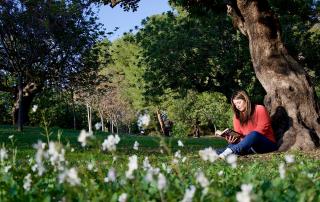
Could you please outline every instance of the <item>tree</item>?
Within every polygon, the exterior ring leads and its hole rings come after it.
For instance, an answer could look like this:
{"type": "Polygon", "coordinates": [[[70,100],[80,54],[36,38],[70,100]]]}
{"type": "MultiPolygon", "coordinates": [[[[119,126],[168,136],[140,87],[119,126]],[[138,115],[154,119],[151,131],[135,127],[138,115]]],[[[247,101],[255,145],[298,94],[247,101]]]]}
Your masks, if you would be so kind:
{"type": "MultiPolygon", "coordinates": [[[[267,93],[265,97],[265,104],[270,111],[274,123],[283,122],[280,124],[275,124],[275,132],[280,138],[279,142],[280,146],[279,150],[298,149],[307,150],[314,149],[320,146],[320,118],[319,109],[314,88],[309,79],[309,77],[302,67],[288,52],[281,38],[280,25],[278,19],[272,11],[267,0],[230,0],[226,1],[228,15],[232,18],[234,26],[241,31],[242,34],[248,37],[250,52],[254,70],[258,79],[267,93]]],[[[183,5],[191,10],[212,10],[220,12],[223,8],[223,4],[218,0],[214,1],[206,0],[172,0],[172,2],[183,5]]],[[[319,1],[308,0],[309,9],[319,8],[319,1]]],[[[133,2],[131,1],[111,1],[114,2],[133,2]]],[[[289,5],[291,1],[283,1],[289,5]]]]}
{"type": "Polygon", "coordinates": [[[56,85],[64,88],[70,80],[70,76],[79,72],[91,66],[84,64],[83,58],[94,44],[101,33],[95,17],[87,1],[34,1],[25,1],[16,0],[12,1],[1,1],[0,6],[0,69],[5,73],[1,76],[15,78],[17,78],[13,85],[7,85],[1,81],[1,91],[11,92],[15,97],[15,103],[13,109],[13,121],[18,121],[18,129],[22,131],[22,125],[28,121],[28,112],[34,96],[45,87],[56,85]]]}

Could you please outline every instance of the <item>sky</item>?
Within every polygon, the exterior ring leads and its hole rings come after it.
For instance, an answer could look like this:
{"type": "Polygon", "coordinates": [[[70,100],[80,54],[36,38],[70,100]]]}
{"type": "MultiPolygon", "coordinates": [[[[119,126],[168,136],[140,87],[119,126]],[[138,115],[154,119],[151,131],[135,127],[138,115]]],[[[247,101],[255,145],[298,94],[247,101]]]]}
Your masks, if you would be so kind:
{"type": "Polygon", "coordinates": [[[123,11],[121,7],[118,5],[112,9],[109,5],[105,6],[101,6],[98,12],[99,22],[103,24],[106,29],[106,32],[112,32],[116,27],[120,27],[113,35],[106,37],[111,41],[112,41],[122,36],[124,32],[128,32],[136,26],[141,27],[141,21],[147,17],[153,15],[162,13],[173,9],[168,5],[168,0],[141,0],[139,3],[139,7],[137,11],[133,12],[131,11],[127,12],[123,11]]]}

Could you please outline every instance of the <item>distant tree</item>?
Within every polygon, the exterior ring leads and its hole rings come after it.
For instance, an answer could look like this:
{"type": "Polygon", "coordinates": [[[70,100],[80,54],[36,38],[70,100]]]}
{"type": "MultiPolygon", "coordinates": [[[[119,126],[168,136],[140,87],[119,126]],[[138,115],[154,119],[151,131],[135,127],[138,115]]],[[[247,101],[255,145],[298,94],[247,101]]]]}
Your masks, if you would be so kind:
{"type": "Polygon", "coordinates": [[[88,52],[102,33],[99,24],[96,23],[96,18],[87,1],[32,1],[11,0],[13,1],[0,1],[0,68],[2,72],[0,88],[1,91],[11,92],[15,99],[15,103],[12,110],[14,123],[18,122],[18,129],[21,130],[24,123],[28,121],[28,112],[33,99],[37,93],[41,91],[45,87],[49,87],[53,85],[63,87],[70,81],[70,76],[74,75],[87,68],[93,68],[96,66],[86,65],[83,59],[88,52]],[[8,86],[4,81],[4,77],[17,78],[8,86]]]}

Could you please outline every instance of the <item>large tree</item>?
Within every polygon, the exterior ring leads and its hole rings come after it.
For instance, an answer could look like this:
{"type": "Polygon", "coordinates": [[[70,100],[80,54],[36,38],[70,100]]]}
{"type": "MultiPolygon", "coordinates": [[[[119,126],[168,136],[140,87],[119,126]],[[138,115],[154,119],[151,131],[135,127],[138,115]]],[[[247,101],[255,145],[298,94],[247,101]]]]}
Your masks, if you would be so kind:
{"type": "MultiPolygon", "coordinates": [[[[320,146],[320,124],[319,109],[314,88],[307,74],[304,69],[288,52],[282,40],[280,25],[278,19],[271,9],[268,0],[233,0],[225,2],[227,12],[231,17],[233,21],[233,25],[238,29],[248,38],[250,52],[254,70],[258,79],[266,91],[265,104],[271,113],[276,133],[279,139],[280,146],[279,150],[298,149],[307,150],[314,149],[320,146]]],[[[203,11],[208,10],[221,11],[223,7],[220,0],[173,0],[171,1],[180,4],[191,10],[199,10],[203,11]]],[[[138,1],[129,1],[104,1],[107,3],[112,3],[113,6],[119,3],[130,6],[138,1]]],[[[319,1],[315,1],[309,0],[309,9],[319,8],[319,1]]],[[[287,1],[282,1],[285,3],[294,3],[287,1]]]]}
{"type": "Polygon", "coordinates": [[[82,59],[89,54],[91,48],[95,43],[100,34],[99,24],[96,23],[96,18],[87,0],[63,1],[42,1],[34,0],[28,1],[14,0],[12,1],[1,1],[0,6],[0,68],[3,73],[1,77],[1,91],[11,92],[15,98],[15,104],[13,108],[13,121],[18,120],[18,129],[21,130],[23,125],[28,119],[28,112],[34,96],[45,87],[56,85],[63,87],[70,81],[70,77],[86,69],[96,67],[93,65],[88,65],[89,61],[82,59]],[[4,82],[8,77],[13,78],[17,79],[9,85],[4,82]]]}

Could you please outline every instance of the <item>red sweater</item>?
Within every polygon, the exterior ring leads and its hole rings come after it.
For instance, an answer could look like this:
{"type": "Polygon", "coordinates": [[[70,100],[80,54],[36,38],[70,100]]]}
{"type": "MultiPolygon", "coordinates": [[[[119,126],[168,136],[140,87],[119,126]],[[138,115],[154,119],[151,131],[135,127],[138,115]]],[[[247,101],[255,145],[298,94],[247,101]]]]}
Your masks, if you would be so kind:
{"type": "Polygon", "coordinates": [[[268,138],[271,141],[276,143],[274,133],[271,126],[271,120],[269,115],[268,112],[264,106],[260,105],[256,105],[255,108],[254,112],[252,116],[252,119],[248,121],[248,123],[244,125],[241,125],[239,119],[238,120],[234,114],[233,120],[233,124],[234,128],[235,131],[245,135],[247,135],[251,132],[254,131],[258,132],[268,138]]]}

